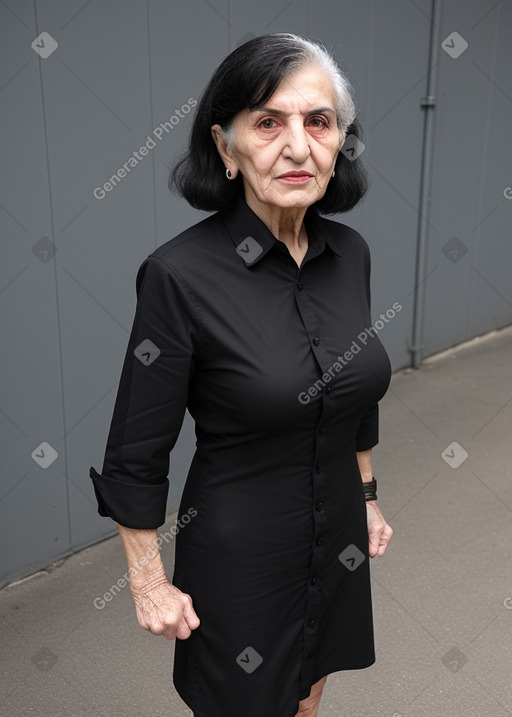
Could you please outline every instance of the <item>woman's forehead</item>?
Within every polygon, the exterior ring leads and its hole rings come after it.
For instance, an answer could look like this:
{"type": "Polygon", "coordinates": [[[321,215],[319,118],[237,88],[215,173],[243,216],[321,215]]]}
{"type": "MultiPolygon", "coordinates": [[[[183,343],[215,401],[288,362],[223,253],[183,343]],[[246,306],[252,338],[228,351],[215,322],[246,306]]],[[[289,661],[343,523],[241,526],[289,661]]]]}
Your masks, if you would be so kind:
{"type": "Polygon", "coordinates": [[[271,109],[278,109],[280,114],[293,111],[310,112],[313,107],[321,111],[335,110],[334,86],[330,78],[319,68],[307,68],[295,72],[284,78],[270,98],[261,106],[252,111],[259,111],[271,109]]]}

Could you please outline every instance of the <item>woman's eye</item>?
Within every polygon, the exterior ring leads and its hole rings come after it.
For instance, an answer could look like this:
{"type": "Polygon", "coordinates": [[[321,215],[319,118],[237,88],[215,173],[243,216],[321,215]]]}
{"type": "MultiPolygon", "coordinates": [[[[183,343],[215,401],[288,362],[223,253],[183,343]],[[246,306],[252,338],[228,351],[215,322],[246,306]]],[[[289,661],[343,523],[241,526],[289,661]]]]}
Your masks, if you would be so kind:
{"type": "Polygon", "coordinates": [[[318,127],[327,126],[327,122],[325,118],[320,116],[318,117],[313,117],[310,121],[314,126],[318,127]]]}
{"type": "MultiPolygon", "coordinates": [[[[328,121],[325,117],[321,116],[317,116],[310,118],[306,123],[316,129],[321,129],[328,126],[328,121]]],[[[259,127],[265,130],[270,130],[275,129],[278,125],[275,119],[271,118],[265,118],[259,122],[259,127]]]]}

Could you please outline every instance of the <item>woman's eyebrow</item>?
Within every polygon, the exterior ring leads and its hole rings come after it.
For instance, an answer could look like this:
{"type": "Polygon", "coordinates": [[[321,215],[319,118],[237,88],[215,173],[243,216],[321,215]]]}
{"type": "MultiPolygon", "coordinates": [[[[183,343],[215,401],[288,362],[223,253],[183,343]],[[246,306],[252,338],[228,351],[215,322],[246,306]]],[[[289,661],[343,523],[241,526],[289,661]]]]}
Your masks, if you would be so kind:
{"type": "MultiPolygon", "coordinates": [[[[259,112],[277,115],[280,116],[286,116],[290,113],[275,108],[267,107],[258,107],[251,111],[254,112],[259,112]]],[[[321,107],[310,110],[306,113],[308,115],[321,113],[326,112],[330,112],[335,114],[335,110],[330,107],[321,107]]]]}

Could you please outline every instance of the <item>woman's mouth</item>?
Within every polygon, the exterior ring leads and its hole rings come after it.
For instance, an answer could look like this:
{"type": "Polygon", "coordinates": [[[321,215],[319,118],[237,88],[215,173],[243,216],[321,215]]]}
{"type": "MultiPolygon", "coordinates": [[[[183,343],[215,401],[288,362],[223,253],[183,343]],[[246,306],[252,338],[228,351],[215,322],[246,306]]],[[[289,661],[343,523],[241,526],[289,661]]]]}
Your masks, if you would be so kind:
{"type": "Polygon", "coordinates": [[[278,176],[277,178],[288,183],[304,183],[313,178],[313,175],[308,172],[304,171],[290,171],[278,176]]]}

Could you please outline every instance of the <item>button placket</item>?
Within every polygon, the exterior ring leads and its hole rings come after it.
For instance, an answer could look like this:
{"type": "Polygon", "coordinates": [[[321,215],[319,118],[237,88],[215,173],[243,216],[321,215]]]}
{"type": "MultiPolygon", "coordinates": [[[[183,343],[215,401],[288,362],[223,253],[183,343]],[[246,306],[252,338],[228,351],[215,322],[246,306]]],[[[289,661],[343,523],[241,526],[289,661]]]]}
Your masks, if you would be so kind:
{"type": "MultiPolygon", "coordinates": [[[[324,560],[325,547],[327,539],[327,519],[325,511],[325,447],[327,431],[325,427],[329,419],[329,399],[332,394],[332,387],[328,387],[329,390],[322,391],[318,398],[321,402],[321,410],[315,434],[315,452],[311,469],[312,493],[312,503],[311,507],[313,523],[312,549],[308,578],[303,650],[304,662],[302,666],[301,681],[303,688],[312,681],[314,664],[312,659],[316,651],[318,635],[318,625],[321,617],[320,613],[322,593],[319,577],[324,560]]],[[[295,297],[297,306],[310,342],[311,349],[322,375],[329,365],[329,357],[322,343],[321,336],[320,322],[307,296],[307,283],[300,279],[303,275],[303,265],[299,270],[295,287],[295,297]]]]}
{"type": "MultiPolygon", "coordinates": [[[[324,456],[325,430],[317,430],[316,437],[316,444],[314,460],[311,468],[312,486],[313,491],[312,500],[313,533],[312,538],[312,556],[309,568],[308,592],[304,633],[304,662],[302,672],[303,687],[307,685],[314,677],[313,673],[314,663],[313,658],[317,648],[318,632],[319,623],[321,618],[321,583],[318,578],[324,562],[324,547],[326,539],[326,517],[324,508],[325,498],[325,477],[323,460],[324,456]]],[[[324,406],[322,411],[319,423],[324,421],[324,406]]]]}

